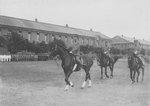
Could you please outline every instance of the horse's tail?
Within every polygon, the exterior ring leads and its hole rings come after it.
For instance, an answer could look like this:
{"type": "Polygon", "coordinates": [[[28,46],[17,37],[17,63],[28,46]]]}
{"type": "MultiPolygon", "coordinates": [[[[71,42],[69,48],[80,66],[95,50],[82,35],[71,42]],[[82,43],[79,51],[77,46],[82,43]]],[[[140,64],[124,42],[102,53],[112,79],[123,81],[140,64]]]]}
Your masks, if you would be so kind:
{"type": "Polygon", "coordinates": [[[114,59],[114,65],[116,63],[119,58],[119,56],[115,56],[114,59]]]}

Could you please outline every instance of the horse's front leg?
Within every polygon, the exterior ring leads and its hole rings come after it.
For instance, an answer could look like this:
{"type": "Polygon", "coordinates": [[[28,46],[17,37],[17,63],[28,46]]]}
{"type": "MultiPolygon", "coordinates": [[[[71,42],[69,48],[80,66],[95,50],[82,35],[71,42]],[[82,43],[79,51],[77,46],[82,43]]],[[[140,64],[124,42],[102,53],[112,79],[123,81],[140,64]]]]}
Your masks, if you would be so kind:
{"type": "Polygon", "coordinates": [[[133,70],[132,82],[133,84],[135,82],[135,78],[136,70],[133,70]]]}
{"type": "Polygon", "coordinates": [[[133,81],[132,70],[130,68],[130,77],[131,81],[133,81]]]}
{"type": "Polygon", "coordinates": [[[67,91],[69,88],[69,86],[73,87],[74,86],[72,82],[69,81],[69,76],[70,76],[72,72],[71,71],[69,72],[65,72],[65,78],[66,86],[64,90],[67,91]]]}
{"type": "Polygon", "coordinates": [[[140,72],[140,70],[138,68],[137,73],[137,83],[139,78],[140,72]]]}
{"type": "Polygon", "coordinates": [[[103,79],[103,67],[101,65],[101,79],[103,79]]]}
{"type": "Polygon", "coordinates": [[[111,79],[113,76],[113,67],[115,66],[110,66],[111,75],[111,79]]]}
{"type": "Polygon", "coordinates": [[[144,79],[144,67],[142,67],[142,83],[144,79]]]}
{"type": "Polygon", "coordinates": [[[105,75],[108,79],[109,77],[107,73],[107,66],[105,66],[105,75]]]}

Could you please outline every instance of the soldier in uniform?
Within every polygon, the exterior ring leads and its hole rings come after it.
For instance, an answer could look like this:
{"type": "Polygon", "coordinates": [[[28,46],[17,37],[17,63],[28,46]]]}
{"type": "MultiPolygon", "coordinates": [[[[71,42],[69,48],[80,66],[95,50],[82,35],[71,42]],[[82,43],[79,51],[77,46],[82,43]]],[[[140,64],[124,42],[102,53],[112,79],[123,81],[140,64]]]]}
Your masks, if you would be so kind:
{"type": "Polygon", "coordinates": [[[74,57],[75,61],[75,64],[73,68],[73,71],[79,71],[81,66],[82,66],[82,61],[81,63],[80,57],[75,55],[74,52],[78,51],[78,49],[76,45],[70,52],[74,57]]]}
{"type": "Polygon", "coordinates": [[[104,54],[110,58],[110,49],[106,50],[105,50],[104,54]]]}
{"type": "Polygon", "coordinates": [[[133,56],[137,59],[137,63],[139,63],[143,65],[143,63],[139,56],[139,53],[136,49],[133,53],[133,56]]]}

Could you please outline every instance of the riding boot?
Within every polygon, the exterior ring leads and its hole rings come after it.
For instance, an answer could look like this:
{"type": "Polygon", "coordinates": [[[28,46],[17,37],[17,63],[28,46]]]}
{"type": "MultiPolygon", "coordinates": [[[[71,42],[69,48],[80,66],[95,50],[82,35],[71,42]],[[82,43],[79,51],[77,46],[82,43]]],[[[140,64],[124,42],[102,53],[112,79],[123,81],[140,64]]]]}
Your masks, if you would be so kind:
{"type": "Polygon", "coordinates": [[[79,65],[78,64],[75,70],[74,69],[75,72],[80,70],[81,69],[79,65]]]}
{"type": "Polygon", "coordinates": [[[137,57],[138,59],[139,64],[143,66],[144,65],[141,59],[139,58],[141,57],[137,57]]]}

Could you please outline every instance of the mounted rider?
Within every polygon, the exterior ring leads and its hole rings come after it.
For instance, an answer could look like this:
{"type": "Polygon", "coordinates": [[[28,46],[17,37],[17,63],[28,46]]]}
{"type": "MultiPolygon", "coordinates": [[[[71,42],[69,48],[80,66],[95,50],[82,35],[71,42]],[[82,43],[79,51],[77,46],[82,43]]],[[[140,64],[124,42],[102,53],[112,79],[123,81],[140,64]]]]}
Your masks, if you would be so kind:
{"type": "Polygon", "coordinates": [[[143,63],[139,55],[139,53],[136,49],[133,53],[134,58],[136,58],[138,64],[139,63],[143,65],[143,63]]]}
{"type": "Polygon", "coordinates": [[[111,57],[110,54],[110,49],[108,49],[104,51],[104,54],[110,58],[111,57]]]}

